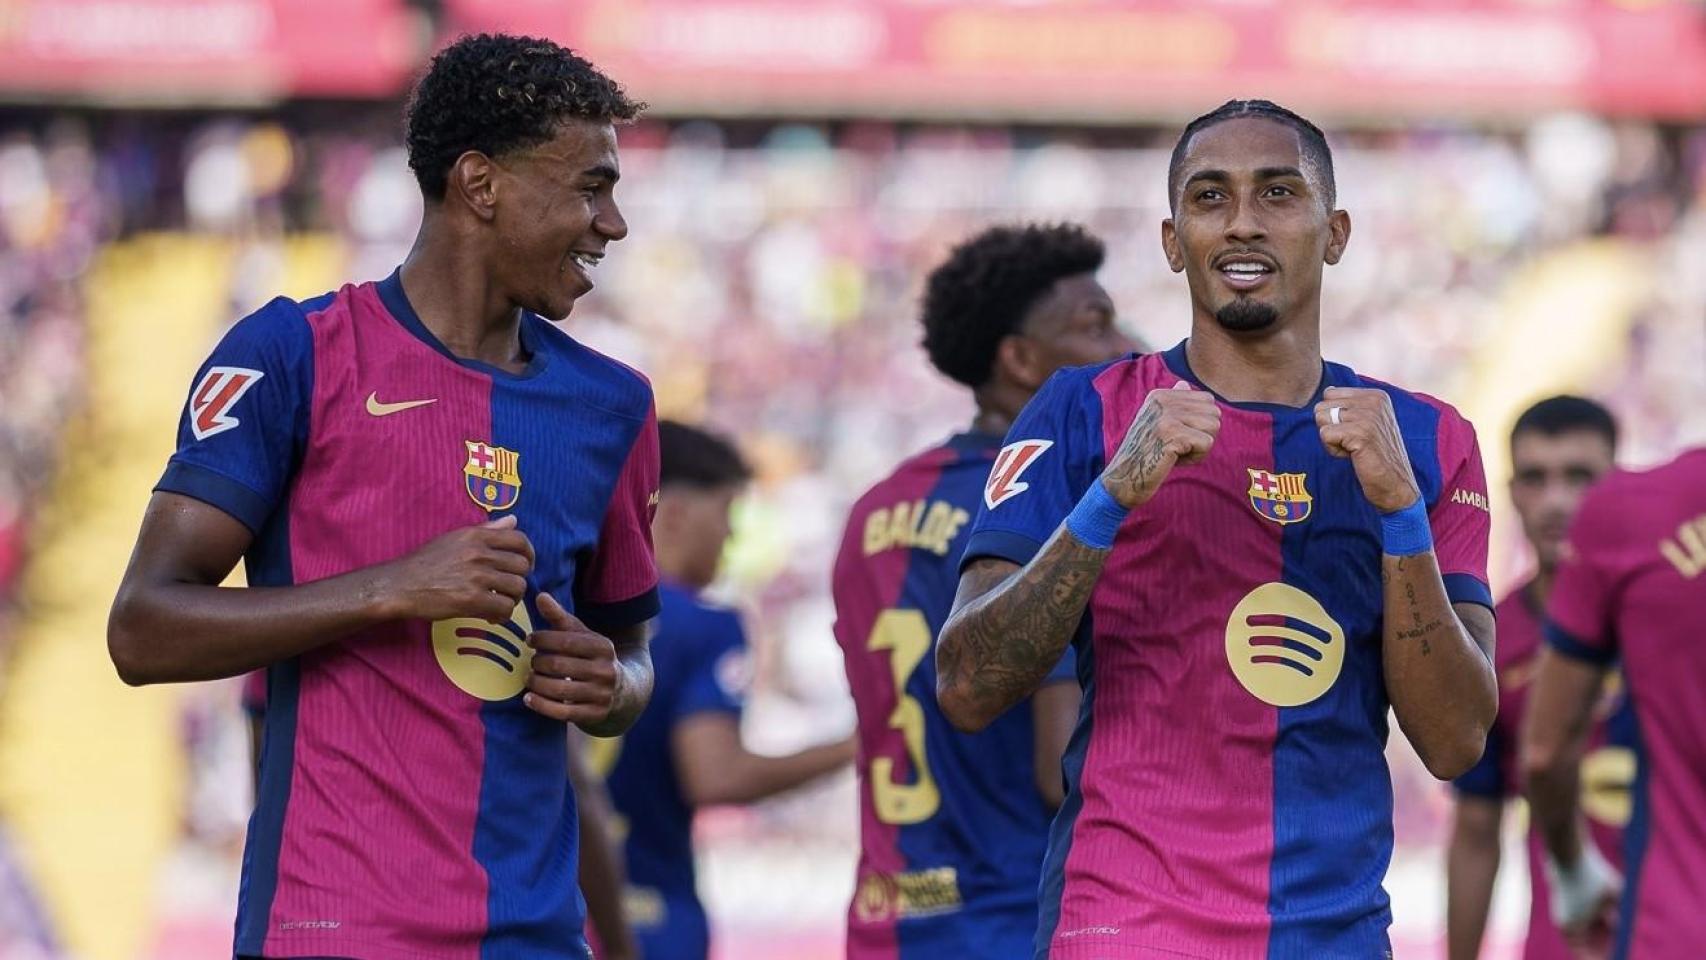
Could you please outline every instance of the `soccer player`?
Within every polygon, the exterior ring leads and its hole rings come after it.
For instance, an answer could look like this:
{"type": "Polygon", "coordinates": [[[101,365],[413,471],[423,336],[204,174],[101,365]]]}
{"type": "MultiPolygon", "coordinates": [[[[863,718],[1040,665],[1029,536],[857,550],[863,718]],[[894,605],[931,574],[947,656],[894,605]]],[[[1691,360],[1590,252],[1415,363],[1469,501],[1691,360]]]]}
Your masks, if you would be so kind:
{"type": "Polygon", "coordinates": [[[1318,128],[1268,101],[1232,101],[1188,124],[1171,157],[1162,244],[1170,266],[1189,280],[1191,336],[1167,352],[1056,374],[1010,429],[965,553],[955,612],[938,640],[938,699],[957,727],[980,730],[1035,690],[1074,641],[1086,701],[1065,758],[1069,794],[1050,831],[1035,956],[1061,960],[1152,957],[1385,957],[1391,910],[1381,884],[1392,847],[1391,785],[1384,755],[1388,705],[1434,776],[1457,777],[1478,759],[1496,711],[1491,600],[1485,576],[1488,519],[1481,461],[1471,426],[1451,407],[1321,360],[1319,326],[1323,266],[1343,256],[1352,224],[1335,202],[1331,154],[1318,128]]]}
{"type": "Polygon", "coordinates": [[[1706,650],[1700,643],[1706,600],[1706,449],[1696,449],[1648,472],[1613,472],[1587,495],[1574,522],[1547,609],[1548,652],[1542,656],[1522,736],[1529,800],[1546,844],[1552,915],[1582,955],[1651,960],[1701,956],[1706,934],[1706,736],[1706,650]],[[1624,878],[1620,879],[1585,837],[1580,812],[1581,745],[1591,722],[1594,697],[1612,664],[1618,661],[1635,718],[1636,764],[1632,814],[1624,833],[1624,878]]]}
{"type": "MultiPolygon", "coordinates": [[[[1578,397],[1560,396],[1540,401],[1519,415],[1510,435],[1511,468],[1510,495],[1536,559],[1536,573],[1497,604],[1498,640],[1495,662],[1500,692],[1499,713],[1482,757],[1470,771],[1456,780],[1455,824],[1447,858],[1448,949],[1451,960],[1474,960],[1479,953],[1500,858],[1500,827],[1507,800],[1519,792],[1517,752],[1524,704],[1542,650],[1541,623],[1568,527],[1590,485],[1613,468],[1617,430],[1612,414],[1596,402],[1578,397]]],[[[1594,838],[1599,849],[1615,862],[1619,831],[1628,814],[1627,790],[1632,772],[1629,733],[1632,718],[1622,693],[1609,687],[1593,696],[1600,718],[1594,742],[1596,772],[1602,777],[1593,794],[1594,838]]],[[[1532,899],[1525,954],[1531,960],[1568,960],[1572,952],[1550,918],[1538,830],[1530,830],[1528,840],[1532,899]]]]}
{"type": "Polygon", "coordinates": [[[852,738],[777,757],[747,752],[740,740],[741,709],[750,674],[745,635],[739,616],[700,597],[716,577],[730,529],[730,510],[751,476],[746,463],[726,440],[697,428],[665,420],[660,423],[661,489],[653,528],[662,583],[654,658],[657,685],[650,706],[621,741],[594,741],[596,763],[607,767],[610,797],[626,831],[624,850],[629,883],[628,912],[644,960],[705,960],[710,949],[707,916],[697,894],[691,837],[693,811],[709,805],[749,803],[797,787],[852,762],[852,738]]]}
{"type": "Polygon", "coordinates": [[[995,226],[959,245],[929,277],[923,304],[924,345],[935,367],[970,390],[978,411],[968,430],[903,462],[854,504],[833,575],[836,628],[859,718],[861,854],[847,925],[850,960],[1025,956],[1036,929],[1037,889],[1049,818],[1064,796],[1061,759],[1080,701],[1070,657],[1060,658],[1041,679],[1030,704],[973,736],[954,731],[937,706],[933,639],[950,611],[959,557],[992,466],[998,474],[1024,464],[996,459],[1003,435],[1036,390],[1058,367],[1107,361],[1135,349],[1117,327],[1114,304],[1095,277],[1105,258],[1102,242],[1075,225],[995,226]]]}
{"type": "Polygon", "coordinates": [[[258,805],[250,823],[236,923],[237,956],[403,959],[586,956],[565,723],[602,736],[624,731],[649,699],[652,677],[644,630],[657,605],[649,520],[658,471],[651,387],[640,375],[578,344],[553,326],[592,285],[592,268],[628,230],[612,194],[619,173],[614,128],[640,108],[591,64],[547,40],[485,35],[460,39],[435,57],[409,104],[406,145],[426,206],[417,242],[398,272],[303,302],[277,298],[232,327],[197,376],[180,427],[178,448],[155,491],[109,620],[109,651],[129,684],[206,680],[269,668],[258,805]],[[251,587],[217,586],[242,557],[251,587]]]}

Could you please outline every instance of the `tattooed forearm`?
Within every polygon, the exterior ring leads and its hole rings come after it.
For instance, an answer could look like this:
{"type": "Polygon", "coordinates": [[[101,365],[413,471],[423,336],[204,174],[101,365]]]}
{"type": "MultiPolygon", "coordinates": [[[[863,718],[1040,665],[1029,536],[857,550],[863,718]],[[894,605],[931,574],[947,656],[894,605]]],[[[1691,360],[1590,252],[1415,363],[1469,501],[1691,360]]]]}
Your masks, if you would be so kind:
{"type": "Polygon", "coordinates": [[[963,729],[980,729],[1032,693],[1058,661],[1081,619],[1108,552],[1086,547],[1063,530],[1058,530],[1035,558],[1022,568],[1003,560],[987,558],[973,563],[962,577],[955,611],[943,629],[937,645],[938,699],[949,719],[963,729]]]}
{"type": "Polygon", "coordinates": [[[1121,446],[1107,467],[1106,477],[1110,489],[1144,488],[1163,457],[1164,444],[1155,429],[1162,416],[1162,409],[1158,406],[1145,406],[1123,440],[1121,446]]]}
{"type": "Polygon", "coordinates": [[[1461,774],[1480,756],[1497,706],[1497,695],[1492,670],[1483,650],[1491,647],[1493,625],[1491,612],[1479,604],[1452,604],[1432,552],[1410,556],[1383,558],[1384,627],[1382,660],[1387,692],[1400,724],[1431,772],[1445,779],[1461,774]]]}

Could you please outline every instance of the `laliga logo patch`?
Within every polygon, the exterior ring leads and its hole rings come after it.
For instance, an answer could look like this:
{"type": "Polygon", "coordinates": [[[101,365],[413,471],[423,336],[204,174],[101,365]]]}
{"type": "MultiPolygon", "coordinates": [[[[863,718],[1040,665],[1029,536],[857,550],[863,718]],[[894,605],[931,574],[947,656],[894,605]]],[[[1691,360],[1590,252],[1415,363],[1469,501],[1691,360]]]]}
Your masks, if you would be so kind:
{"type": "Polygon", "coordinates": [[[1008,445],[1001,450],[994,463],[985,488],[984,499],[987,507],[991,509],[1027,490],[1030,485],[1017,479],[1039,456],[1053,445],[1053,440],[1022,440],[1008,445]]]}
{"type": "Polygon", "coordinates": [[[431,633],[435,656],[444,673],[456,686],[472,696],[488,701],[507,700],[521,693],[531,673],[531,662],[534,652],[527,640],[533,629],[524,603],[518,603],[508,621],[498,624],[475,618],[457,618],[434,622],[431,633]]]}
{"type": "Polygon", "coordinates": [[[240,421],[228,413],[240,398],[263,377],[263,372],[254,369],[219,366],[210,368],[191,393],[190,425],[196,440],[203,440],[238,426],[240,421]]]}

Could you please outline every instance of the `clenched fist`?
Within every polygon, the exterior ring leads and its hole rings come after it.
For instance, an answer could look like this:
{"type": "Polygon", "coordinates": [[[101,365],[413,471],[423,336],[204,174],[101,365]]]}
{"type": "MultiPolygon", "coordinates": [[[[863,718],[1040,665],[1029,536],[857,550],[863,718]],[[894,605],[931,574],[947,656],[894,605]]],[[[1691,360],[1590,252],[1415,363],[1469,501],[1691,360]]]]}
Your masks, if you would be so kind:
{"type": "Polygon", "coordinates": [[[526,591],[526,576],[534,565],[534,551],[528,538],[517,529],[513,514],[488,523],[458,529],[434,539],[408,555],[380,567],[377,588],[387,601],[391,619],[422,619],[431,621],[470,617],[501,623],[509,618],[526,591]]]}
{"type": "Polygon", "coordinates": [[[1378,389],[1329,387],[1315,408],[1315,417],[1323,444],[1333,456],[1350,459],[1365,496],[1382,513],[1390,513],[1407,508],[1419,500],[1420,493],[1388,393],[1378,389]]]}
{"type": "Polygon", "coordinates": [[[1214,397],[1207,392],[1192,390],[1188,382],[1180,381],[1172,390],[1156,390],[1149,393],[1120,446],[1102,473],[1101,481],[1109,493],[1126,509],[1133,509],[1149,500],[1177,463],[1196,463],[1208,454],[1220,430],[1221,413],[1214,397]]]}
{"type": "Polygon", "coordinates": [[[621,675],[614,646],[609,638],[591,629],[567,611],[549,594],[540,592],[536,606],[549,628],[533,632],[529,641],[534,653],[524,704],[539,714],[556,720],[583,725],[601,723],[608,718],[616,698],[621,675]]]}

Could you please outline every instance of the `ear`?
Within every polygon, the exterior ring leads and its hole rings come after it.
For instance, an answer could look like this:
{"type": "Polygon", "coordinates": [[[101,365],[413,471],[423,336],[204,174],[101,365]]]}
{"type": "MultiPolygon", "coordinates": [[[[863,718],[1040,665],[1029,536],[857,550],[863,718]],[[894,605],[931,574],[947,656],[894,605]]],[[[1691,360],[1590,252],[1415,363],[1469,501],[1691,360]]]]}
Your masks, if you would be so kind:
{"type": "Polygon", "coordinates": [[[1044,369],[1036,342],[1022,334],[1014,333],[1006,336],[999,342],[992,379],[1002,377],[1032,392],[1040,388],[1050,371],[1044,369]]]}
{"type": "Polygon", "coordinates": [[[1161,228],[1163,251],[1171,271],[1175,273],[1182,272],[1185,266],[1185,260],[1177,236],[1173,218],[1167,218],[1162,221],[1161,228]]]}
{"type": "Polygon", "coordinates": [[[1337,264],[1341,259],[1350,239],[1351,229],[1351,221],[1348,213],[1344,210],[1335,210],[1329,213],[1329,240],[1325,254],[1325,262],[1330,265],[1337,264]]]}
{"type": "Polygon", "coordinates": [[[460,198],[465,206],[481,220],[491,221],[495,216],[498,169],[491,159],[480,151],[467,151],[460,155],[453,164],[449,173],[447,192],[460,198]]]}

